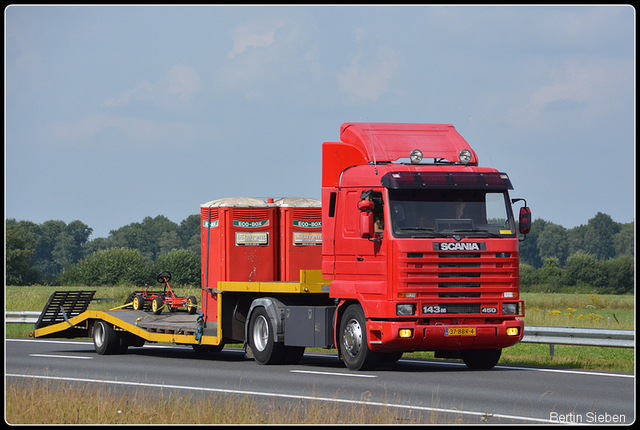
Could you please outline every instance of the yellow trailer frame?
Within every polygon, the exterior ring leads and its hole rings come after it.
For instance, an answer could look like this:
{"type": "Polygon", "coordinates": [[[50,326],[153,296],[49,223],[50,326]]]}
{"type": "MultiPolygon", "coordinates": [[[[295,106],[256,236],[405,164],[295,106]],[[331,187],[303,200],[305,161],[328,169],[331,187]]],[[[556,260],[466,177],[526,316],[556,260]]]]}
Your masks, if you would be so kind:
{"type": "Polygon", "coordinates": [[[322,293],[329,294],[329,283],[323,280],[321,270],[301,270],[301,282],[218,282],[216,293],[217,297],[217,322],[207,322],[207,325],[216,325],[201,331],[201,337],[197,339],[198,329],[203,324],[199,316],[179,312],[173,313],[162,313],[158,315],[142,311],[115,309],[103,311],[99,310],[87,310],[73,317],[65,317],[65,321],[49,325],[35,330],[34,337],[63,338],[90,337],[92,323],[99,320],[109,323],[116,332],[128,332],[146,341],[175,344],[219,346],[222,342],[222,325],[218,322],[222,321],[222,301],[225,292],[248,292],[270,294],[309,294],[322,293]]]}

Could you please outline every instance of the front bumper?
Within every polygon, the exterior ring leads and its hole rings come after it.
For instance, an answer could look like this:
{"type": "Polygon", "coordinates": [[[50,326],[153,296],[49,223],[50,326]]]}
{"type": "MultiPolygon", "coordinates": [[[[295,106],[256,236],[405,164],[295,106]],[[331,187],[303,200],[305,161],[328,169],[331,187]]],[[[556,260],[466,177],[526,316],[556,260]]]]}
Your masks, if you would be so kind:
{"type": "Polygon", "coordinates": [[[434,325],[423,325],[413,321],[370,321],[366,322],[367,330],[367,338],[370,350],[378,352],[451,350],[478,349],[498,349],[514,345],[522,340],[524,332],[524,322],[519,320],[507,320],[497,324],[434,325]],[[450,334],[455,331],[447,329],[475,329],[475,334],[455,335],[450,334]],[[507,335],[507,329],[518,328],[517,335],[507,335]],[[401,332],[406,337],[400,337],[401,332]]]}

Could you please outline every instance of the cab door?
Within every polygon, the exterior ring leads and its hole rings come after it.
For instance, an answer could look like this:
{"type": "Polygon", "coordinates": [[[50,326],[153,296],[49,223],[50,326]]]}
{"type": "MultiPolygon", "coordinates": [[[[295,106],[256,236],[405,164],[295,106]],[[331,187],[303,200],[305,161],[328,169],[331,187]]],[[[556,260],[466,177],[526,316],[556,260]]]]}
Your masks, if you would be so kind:
{"type": "MultiPolygon", "coordinates": [[[[387,239],[384,237],[390,233],[385,233],[384,202],[382,196],[382,190],[374,190],[374,207],[373,212],[374,214],[375,238],[362,238],[359,231],[359,222],[355,222],[358,228],[358,232],[356,244],[356,269],[358,281],[357,291],[363,294],[386,294],[387,276],[387,239]]],[[[353,203],[356,207],[365,190],[359,190],[358,199],[353,203]]],[[[356,218],[360,216],[360,213],[356,213],[356,218]]]]}

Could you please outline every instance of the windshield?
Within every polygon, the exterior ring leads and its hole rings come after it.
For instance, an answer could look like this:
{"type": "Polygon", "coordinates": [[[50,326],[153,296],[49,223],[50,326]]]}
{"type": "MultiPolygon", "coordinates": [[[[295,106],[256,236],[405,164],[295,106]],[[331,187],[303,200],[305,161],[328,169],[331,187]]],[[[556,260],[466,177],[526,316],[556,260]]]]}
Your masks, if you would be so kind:
{"type": "Polygon", "coordinates": [[[462,190],[440,189],[389,189],[389,209],[390,221],[393,235],[398,238],[409,237],[451,237],[455,235],[463,237],[515,237],[515,228],[507,191],[494,191],[466,189],[462,190]]]}

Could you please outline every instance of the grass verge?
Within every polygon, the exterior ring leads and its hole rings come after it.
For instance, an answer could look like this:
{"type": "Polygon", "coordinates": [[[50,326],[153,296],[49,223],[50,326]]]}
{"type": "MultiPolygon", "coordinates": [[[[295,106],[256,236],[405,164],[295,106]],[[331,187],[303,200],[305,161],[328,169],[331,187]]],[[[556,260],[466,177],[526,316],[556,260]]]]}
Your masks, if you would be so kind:
{"type": "Polygon", "coordinates": [[[64,382],[36,380],[21,380],[9,379],[6,386],[6,421],[10,424],[143,424],[151,425],[184,424],[378,424],[386,425],[404,423],[435,423],[439,420],[458,421],[459,417],[447,417],[430,413],[409,412],[390,407],[369,406],[362,404],[336,404],[319,401],[280,401],[259,399],[229,394],[187,395],[165,394],[139,390],[129,392],[115,388],[64,382]]]}

